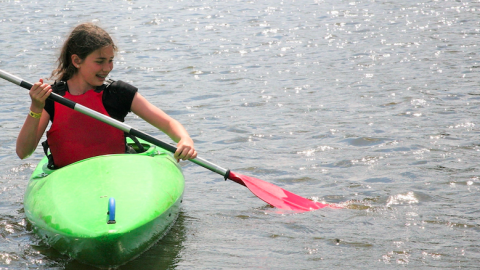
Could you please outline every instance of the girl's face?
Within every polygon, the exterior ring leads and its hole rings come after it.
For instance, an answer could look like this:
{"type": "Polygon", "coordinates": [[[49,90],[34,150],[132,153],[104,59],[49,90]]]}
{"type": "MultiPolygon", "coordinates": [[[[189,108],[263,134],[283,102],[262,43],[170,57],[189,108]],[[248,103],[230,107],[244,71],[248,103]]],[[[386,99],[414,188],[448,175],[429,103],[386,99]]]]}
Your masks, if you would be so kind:
{"type": "Polygon", "coordinates": [[[79,80],[83,85],[90,87],[89,89],[93,89],[98,86],[101,86],[104,82],[109,73],[113,68],[114,49],[111,45],[106,47],[98,49],[87,56],[83,61],[76,55],[72,55],[72,59],[73,63],[77,68],[77,72],[74,76],[74,78],[79,80]]]}

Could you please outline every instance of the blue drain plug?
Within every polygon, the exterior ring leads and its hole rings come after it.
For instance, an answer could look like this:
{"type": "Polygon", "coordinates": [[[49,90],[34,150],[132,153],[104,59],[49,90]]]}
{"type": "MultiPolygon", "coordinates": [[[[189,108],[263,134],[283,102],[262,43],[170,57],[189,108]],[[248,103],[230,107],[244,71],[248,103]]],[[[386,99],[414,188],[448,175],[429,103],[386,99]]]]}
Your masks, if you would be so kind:
{"type": "Polygon", "coordinates": [[[115,199],[112,197],[109,199],[108,210],[107,214],[109,215],[109,219],[107,223],[108,224],[114,224],[116,223],[115,218],[115,207],[116,209],[115,199]]]}

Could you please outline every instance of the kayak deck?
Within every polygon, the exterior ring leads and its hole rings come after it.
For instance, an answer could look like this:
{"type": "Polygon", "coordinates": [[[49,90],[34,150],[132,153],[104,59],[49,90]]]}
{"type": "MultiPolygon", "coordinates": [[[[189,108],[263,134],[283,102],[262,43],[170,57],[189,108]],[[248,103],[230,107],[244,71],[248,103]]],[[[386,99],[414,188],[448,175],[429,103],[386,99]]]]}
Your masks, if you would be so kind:
{"type": "Polygon", "coordinates": [[[171,155],[161,148],[149,145],[148,151],[140,154],[127,154],[100,156],[84,160],[54,171],[46,169],[46,158],[40,162],[32,175],[25,194],[24,203],[26,216],[33,226],[35,231],[45,242],[59,251],[85,263],[102,267],[118,266],[127,262],[139,255],[162,237],[174,223],[179,211],[184,189],[184,179],[180,168],[171,155]],[[109,224],[109,198],[115,198],[115,224],[109,224]]]}

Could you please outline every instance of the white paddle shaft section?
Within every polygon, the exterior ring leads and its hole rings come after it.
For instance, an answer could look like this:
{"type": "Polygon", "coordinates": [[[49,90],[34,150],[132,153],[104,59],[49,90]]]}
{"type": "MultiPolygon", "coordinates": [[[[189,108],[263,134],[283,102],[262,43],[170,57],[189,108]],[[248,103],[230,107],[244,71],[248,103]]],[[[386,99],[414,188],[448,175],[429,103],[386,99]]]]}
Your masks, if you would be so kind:
{"type": "Polygon", "coordinates": [[[211,171],[219,174],[223,176],[226,180],[228,177],[229,170],[228,170],[217,165],[211,162],[200,157],[196,157],[195,159],[191,159],[188,161],[190,161],[205,168],[210,170],[211,171]]]}
{"type": "Polygon", "coordinates": [[[0,77],[15,84],[20,85],[23,80],[20,78],[4,71],[2,70],[0,70],[0,77]]]}

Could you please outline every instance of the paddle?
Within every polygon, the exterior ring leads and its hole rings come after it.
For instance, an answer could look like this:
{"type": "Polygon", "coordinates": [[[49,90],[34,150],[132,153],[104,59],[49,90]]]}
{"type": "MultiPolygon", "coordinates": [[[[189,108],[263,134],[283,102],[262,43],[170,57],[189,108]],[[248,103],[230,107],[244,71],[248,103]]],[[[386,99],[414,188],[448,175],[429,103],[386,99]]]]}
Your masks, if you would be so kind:
{"type": "MultiPolygon", "coordinates": [[[[328,206],[334,208],[340,208],[340,206],[333,204],[324,204],[307,199],[292,193],[272,184],[259,179],[232,172],[204,159],[198,157],[194,159],[190,159],[190,161],[212,171],[224,176],[225,180],[229,179],[237,183],[245,186],[255,195],[267,203],[277,208],[299,212],[303,212],[323,208],[328,206]]],[[[176,151],[176,147],[162,141],[141,131],[135,129],[129,126],[124,123],[109,117],[63,97],[55,93],[51,93],[49,99],[59,103],[79,112],[94,118],[121,130],[127,133],[142,139],[173,153],[176,151]]],[[[0,69],[0,77],[29,90],[31,89],[32,84],[0,69]]]]}

